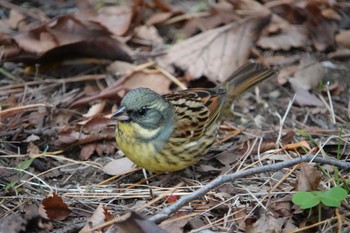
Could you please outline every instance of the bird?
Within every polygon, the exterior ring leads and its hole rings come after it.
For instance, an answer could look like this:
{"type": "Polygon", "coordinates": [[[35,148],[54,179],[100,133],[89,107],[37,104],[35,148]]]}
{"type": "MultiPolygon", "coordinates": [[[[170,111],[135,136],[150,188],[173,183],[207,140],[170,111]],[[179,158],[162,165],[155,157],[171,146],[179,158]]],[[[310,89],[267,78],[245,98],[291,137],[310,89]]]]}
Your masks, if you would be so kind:
{"type": "Polygon", "coordinates": [[[241,67],[230,75],[227,80],[212,88],[193,88],[177,91],[167,94],[161,95],[147,88],[138,88],[131,90],[123,97],[117,110],[113,113],[111,119],[116,119],[116,126],[115,135],[118,148],[134,163],[140,167],[154,173],[173,172],[184,169],[198,162],[209,150],[216,139],[225,103],[234,99],[247,89],[266,79],[275,75],[275,71],[260,64],[249,62],[241,67]]]}

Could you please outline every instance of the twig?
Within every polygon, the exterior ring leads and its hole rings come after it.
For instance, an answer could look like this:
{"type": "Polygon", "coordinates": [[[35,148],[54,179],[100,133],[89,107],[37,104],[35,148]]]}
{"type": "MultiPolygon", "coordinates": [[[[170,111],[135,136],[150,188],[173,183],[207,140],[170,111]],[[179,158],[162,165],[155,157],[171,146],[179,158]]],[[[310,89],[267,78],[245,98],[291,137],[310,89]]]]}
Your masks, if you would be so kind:
{"type": "Polygon", "coordinates": [[[330,112],[332,117],[333,124],[336,124],[336,120],[334,110],[333,104],[329,88],[329,80],[326,85],[327,92],[329,103],[330,108],[330,112]]]}
{"type": "Polygon", "coordinates": [[[279,119],[280,121],[280,125],[278,137],[276,141],[276,145],[280,145],[280,142],[282,135],[283,126],[287,116],[295,100],[296,96],[297,95],[294,95],[293,99],[289,101],[286,111],[283,117],[283,119],[278,113],[277,111],[275,114],[279,119]]]}
{"type": "MultiPolygon", "coordinates": [[[[36,175],[32,173],[22,169],[18,168],[6,167],[0,166],[1,169],[13,170],[18,172],[22,172],[27,174],[35,178],[43,184],[49,189],[51,190],[49,191],[53,191],[53,188],[43,180],[36,175]]],[[[26,182],[28,181],[23,181],[23,182],[22,184],[28,183],[26,182]]]]}
{"type": "Polygon", "coordinates": [[[0,74],[4,75],[4,76],[9,78],[16,82],[24,83],[25,82],[21,79],[12,74],[4,69],[0,67],[0,74]]]}
{"type": "Polygon", "coordinates": [[[27,109],[42,107],[53,107],[53,106],[49,104],[39,103],[37,104],[32,104],[23,106],[19,106],[11,108],[4,110],[0,110],[0,116],[11,112],[16,112],[27,109]]]}
{"type": "Polygon", "coordinates": [[[187,87],[171,74],[165,69],[162,67],[158,65],[155,65],[155,68],[164,75],[168,78],[183,90],[187,89],[187,87]]]}
{"type": "Polygon", "coordinates": [[[260,173],[278,171],[284,168],[290,167],[301,162],[308,162],[312,160],[318,163],[328,164],[336,166],[342,169],[350,169],[350,163],[337,160],[333,159],[327,159],[316,157],[313,160],[313,155],[304,155],[304,156],[287,161],[274,164],[270,165],[261,166],[237,172],[232,174],[220,176],[201,188],[195,191],[188,195],[181,198],[175,203],[164,209],[157,214],[149,218],[150,221],[159,222],[167,218],[178,210],[183,206],[191,201],[196,199],[204,195],[209,191],[214,188],[219,186],[226,182],[231,181],[231,182],[237,179],[260,173]]]}

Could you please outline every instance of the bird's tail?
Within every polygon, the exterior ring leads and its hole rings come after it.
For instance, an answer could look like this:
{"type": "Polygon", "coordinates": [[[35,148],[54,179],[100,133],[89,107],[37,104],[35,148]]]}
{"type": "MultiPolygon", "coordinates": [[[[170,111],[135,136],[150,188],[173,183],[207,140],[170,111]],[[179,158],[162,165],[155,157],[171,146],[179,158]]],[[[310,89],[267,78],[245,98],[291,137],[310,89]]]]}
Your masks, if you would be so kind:
{"type": "Polygon", "coordinates": [[[231,74],[225,82],[223,82],[220,86],[226,89],[228,94],[231,98],[235,98],[248,89],[253,86],[266,79],[275,75],[275,71],[269,68],[267,68],[260,64],[256,63],[247,63],[231,74]]]}

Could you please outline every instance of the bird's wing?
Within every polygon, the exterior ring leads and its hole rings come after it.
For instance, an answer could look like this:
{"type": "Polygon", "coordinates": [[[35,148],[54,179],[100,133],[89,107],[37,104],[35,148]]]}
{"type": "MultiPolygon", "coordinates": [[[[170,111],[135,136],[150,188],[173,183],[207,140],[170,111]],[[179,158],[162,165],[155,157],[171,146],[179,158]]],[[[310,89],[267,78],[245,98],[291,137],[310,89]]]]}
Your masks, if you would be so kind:
{"type": "Polygon", "coordinates": [[[219,116],[223,101],[224,95],[224,90],[221,94],[217,89],[205,89],[198,88],[194,89],[190,89],[176,92],[170,94],[164,95],[164,98],[170,102],[173,105],[176,116],[176,125],[172,137],[178,138],[180,140],[182,139],[188,141],[195,141],[201,137],[206,131],[209,128],[214,124],[215,124],[219,116]]]}

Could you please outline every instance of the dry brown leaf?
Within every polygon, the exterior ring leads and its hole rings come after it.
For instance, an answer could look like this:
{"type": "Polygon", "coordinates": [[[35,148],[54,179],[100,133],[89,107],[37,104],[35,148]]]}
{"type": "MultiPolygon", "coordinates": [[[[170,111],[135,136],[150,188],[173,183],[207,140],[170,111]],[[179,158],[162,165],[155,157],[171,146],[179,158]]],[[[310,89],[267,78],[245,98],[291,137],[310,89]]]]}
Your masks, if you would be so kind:
{"type": "Polygon", "coordinates": [[[344,30],[342,31],[341,31],[337,34],[335,39],[338,45],[339,45],[346,48],[350,49],[350,30],[344,30]]]}
{"type": "Polygon", "coordinates": [[[296,191],[314,191],[318,190],[319,185],[322,177],[322,173],[315,166],[308,163],[301,163],[300,166],[300,172],[298,175],[297,180],[296,191]]]}
{"type": "Polygon", "coordinates": [[[336,51],[332,52],[327,54],[327,58],[333,60],[348,60],[350,57],[350,49],[344,48],[340,48],[338,47],[336,51]]]}
{"type": "Polygon", "coordinates": [[[32,232],[53,232],[53,222],[45,220],[39,215],[38,211],[38,207],[34,204],[28,204],[23,207],[21,213],[14,213],[6,215],[1,217],[0,222],[0,231],[3,233],[11,233],[32,232]]]}
{"type": "Polygon", "coordinates": [[[117,92],[121,95],[125,93],[124,90],[129,90],[141,87],[149,88],[160,94],[165,94],[170,92],[170,88],[171,80],[163,75],[163,74],[153,70],[152,71],[148,71],[144,69],[140,70],[137,66],[129,63],[117,61],[111,64],[107,69],[109,72],[118,74],[123,76],[118,84],[121,91],[117,92]]]}
{"type": "Polygon", "coordinates": [[[192,77],[192,79],[196,79],[204,75],[208,77],[211,81],[223,81],[235,70],[240,66],[247,62],[249,56],[250,50],[258,36],[262,28],[270,22],[270,16],[264,16],[250,17],[237,22],[226,25],[222,27],[210,30],[202,33],[176,44],[168,51],[167,55],[158,58],[157,60],[161,66],[166,66],[175,65],[187,71],[192,77]]]}
{"type": "Polygon", "coordinates": [[[98,12],[89,11],[85,11],[80,13],[75,16],[83,21],[88,21],[93,22],[97,25],[101,25],[107,29],[111,33],[115,35],[120,36],[124,35],[129,29],[133,14],[132,8],[128,6],[112,6],[108,7],[101,8],[98,12]]]}
{"type": "Polygon", "coordinates": [[[298,71],[294,74],[294,78],[289,79],[289,83],[290,82],[295,92],[296,96],[296,100],[300,105],[317,106],[321,107],[324,103],[314,95],[308,91],[316,87],[320,81],[324,78],[325,74],[325,70],[323,66],[320,62],[315,61],[312,59],[306,58],[301,61],[298,71]]]}
{"type": "Polygon", "coordinates": [[[100,133],[101,131],[105,131],[110,121],[110,119],[103,117],[95,117],[86,121],[78,122],[79,125],[84,125],[84,126],[81,130],[86,133],[100,133]]]}
{"type": "Polygon", "coordinates": [[[97,115],[101,113],[102,113],[102,112],[104,108],[106,103],[105,101],[101,101],[101,102],[95,104],[90,107],[87,113],[83,114],[83,117],[89,118],[97,115]]]}
{"type": "Polygon", "coordinates": [[[198,31],[206,31],[217,27],[221,25],[225,25],[230,23],[234,21],[240,20],[241,18],[237,13],[234,8],[232,4],[225,1],[221,1],[212,5],[208,16],[200,17],[196,17],[192,19],[188,20],[188,21],[182,29],[181,31],[186,38],[198,33],[198,31]]]}
{"type": "Polygon", "coordinates": [[[135,164],[127,158],[123,157],[124,158],[117,159],[110,162],[103,167],[103,170],[106,174],[115,176],[116,175],[121,175],[126,174],[135,170],[135,164]]]}
{"type": "Polygon", "coordinates": [[[79,155],[79,159],[82,160],[86,160],[90,158],[90,157],[94,152],[97,146],[97,144],[95,143],[92,143],[88,144],[82,145],[81,150],[79,155]]]}
{"type": "Polygon", "coordinates": [[[33,33],[21,33],[14,36],[13,38],[21,48],[28,52],[33,53],[37,55],[40,55],[51,49],[52,49],[57,46],[54,36],[44,31],[35,34],[33,33]]]}
{"type": "Polygon", "coordinates": [[[131,63],[120,61],[114,61],[106,68],[109,73],[113,73],[113,74],[122,76],[123,75],[128,75],[132,74],[135,70],[137,66],[131,63]]]}
{"type": "Polygon", "coordinates": [[[22,13],[13,9],[11,10],[10,11],[9,18],[7,20],[8,25],[13,29],[19,30],[20,31],[26,27],[29,26],[24,22],[25,17],[22,13]]]}
{"type": "Polygon", "coordinates": [[[284,227],[282,233],[286,233],[295,232],[293,231],[297,232],[298,229],[299,231],[299,228],[297,227],[292,219],[293,218],[288,218],[286,221],[286,223],[284,223],[284,227]]]}
{"type": "Polygon", "coordinates": [[[122,84],[123,88],[128,89],[132,89],[136,88],[143,87],[149,88],[156,92],[160,94],[165,94],[170,92],[169,88],[171,83],[170,79],[166,78],[163,74],[159,73],[152,73],[148,74],[141,71],[140,72],[136,72],[131,76],[122,84]]]}
{"type": "Polygon", "coordinates": [[[304,106],[311,106],[320,107],[324,107],[324,103],[317,97],[313,94],[306,90],[301,88],[298,88],[295,92],[296,97],[295,100],[299,105],[304,106]]]}
{"type": "Polygon", "coordinates": [[[212,172],[219,171],[222,169],[217,168],[213,167],[215,166],[202,164],[200,165],[195,169],[199,172],[212,172]]]}
{"type": "Polygon", "coordinates": [[[330,19],[340,21],[342,20],[342,18],[335,9],[329,8],[325,8],[327,9],[322,9],[321,12],[322,16],[328,19],[330,19]]]}
{"type": "Polygon", "coordinates": [[[154,14],[148,19],[147,19],[145,24],[148,25],[152,25],[161,23],[173,16],[175,14],[172,12],[158,12],[154,14]]]}
{"type": "Polygon", "coordinates": [[[307,16],[304,7],[301,7],[294,3],[293,2],[285,3],[282,1],[273,1],[275,2],[270,2],[266,4],[268,5],[272,5],[270,8],[272,12],[276,14],[280,17],[286,20],[291,24],[301,24],[305,21],[307,16]]]}
{"type": "Polygon", "coordinates": [[[262,215],[256,222],[251,225],[248,225],[247,223],[246,231],[244,232],[251,233],[272,233],[281,232],[282,230],[284,219],[285,218],[276,218],[270,214],[262,214],[262,215]]]}
{"type": "Polygon", "coordinates": [[[25,142],[31,142],[40,140],[40,137],[36,135],[32,134],[28,136],[24,141],[25,142]]]}
{"type": "Polygon", "coordinates": [[[114,225],[116,231],[111,231],[109,232],[128,233],[166,233],[168,232],[164,230],[155,224],[155,223],[148,220],[136,213],[132,212],[130,212],[123,217],[126,219],[115,224],[114,225]]]}
{"type": "Polygon", "coordinates": [[[334,36],[337,29],[337,24],[335,20],[332,20],[322,15],[322,8],[324,8],[324,4],[321,4],[316,1],[309,1],[306,7],[308,16],[307,21],[306,27],[312,42],[315,48],[319,51],[323,51],[333,49],[335,48],[335,38],[334,36]]]}
{"type": "Polygon", "coordinates": [[[294,77],[288,80],[291,84],[291,85],[295,92],[296,96],[296,102],[303,106],[316,106],[320,107],[324,106],[323,102],[317,97],[308,91],[315,88],[324,77],[325,75],[325,70],[322,64],[319,62],[309,58],[304,58],[300,63],[298,70],[295,72],[294,77]]]}
{"type": "Polygon", "coordinates": [[[41,216],[47,219],[54,220],[63,220],[68,217],[71,211],[68,207],[63,201],[62,198],[55,193],[53,191],[47,198],[43,199],[39,206],[39,210],[38,211],[40,215],[41,216]]]}
{"type": "Polygon", "coordinates": [[[161,224],[160,226],[169,233],[183,233],[184,231],[184,229],[183,229],[185,226],[189,221],[189,219],[187,218],[185,219],[178,219],[175,221],[171,221],[171,219],[170,218],[170,223],[164,222],[166,223],[161,224]]]}
{"type": "Polygon", "coordinates": [[[295,74],[298,69],[298,66],[296,65],[292,65],[290,66],[284,67],[280,69],[277,76],[277,80],[280,85],[282,85],[286,84],[291,77],[295,74]]]}
{"type": "Polygon", "coordinates": [[[310,151],[311,149],[308,143],[306,143],[308,142],[304,140],[296,143],[294,143],[288,144],[283,147],[283,149],[288,150],[293,150],[301,148],[303,148],[303,147],[309,150],[310,151]]]}
{"type": "Polygon", "coordinates": [[[28,145],[27,150],[28,155],[31,156],[37,155],[41,153],[40,150],[34,143],[30,142],[28,145]]]}
{"type": "Polygon", "coordinates": [[[290,25],[289,26],[282,29],[282,31],[277,34],[276,34],[269,36],[263,36],[258,40],[257,45],[265,49],[280,50],[284,50],[286,51],[292,48],[302,48],[306,47],[308,41],[308,37],[306,32],[304,28],[296,26],[290,25]]]}
{"type": "MultiPolygon", "coordinates": [[[[21,32],[12,36],[12,43],[7,43],[1,42],[5,47],[6,57],[17,51],[13,51],[15,44],[22,49],[22,52],[26,52],[30,54],[25,57],[27,62],[33,60],[39,63],[49,62],[53,60],[62,60],[67,58],[86,57],[95,57],[116,60],[116,59],[130,61],[130,57],[126,51],[128,50],[124,43],[112,37],[112,33],[109,31],[108,27],[96,21],[90,20],[82,15],[70,15],[68,14],[55,19],[26,31],[21,32]]],[[[25,55],[19,53],[19,60],[25,55]]],[[[95,14],[94,20],[98,20],[95,14]]],[[[105,15],[102,17],[108,17],[105,15]]]]}
{"type": "Polygon", "coordinates": [[[294,90],[302,89],[306,90],[310,90],[316,87],[319,83],[325,76],[325,70],[322,64],[319,62],[309,58],[304,58],[300,63],[299,68],[294,75],[294,78],[290,79],[289,80],[294,90]]]}
{"type": "MultiPolygon", "coordinates": [[[[85,225],[79,232],[79,233],[90,232],[90,229],[97,226],[101,225],[107,221],[113,216],[108,210],[106,206],[100,203],[96,209],[95,210],[93,214],[87,221],[85,225]]],[[[103,231],[104,232],[108,229],[104,228],[103,231]]]]}
{"type": "Polygon", "coordinates": [[[234,8],[239,9],[252,14],[250,15],[257,14],[263,14],[261,13],[269,14],[270,12],[270,10],[263,5],[258,1],[252,0],[246,0],[242,1],[232,1],[234,6],[234,8]]]}
{"type": "Polygon", "coordinates": [[[156,45],[160,45],[164,44],[163,40],[159,34],[157,29],[153,26],[149,26],[143,25],[136,28],[135,29],[135,37],[139,38],[140,39],[149,41],[156,45]]]}

